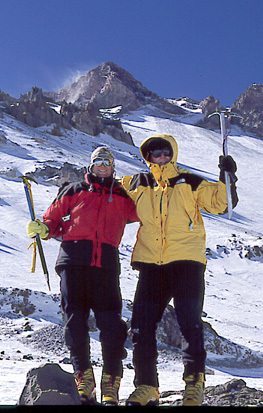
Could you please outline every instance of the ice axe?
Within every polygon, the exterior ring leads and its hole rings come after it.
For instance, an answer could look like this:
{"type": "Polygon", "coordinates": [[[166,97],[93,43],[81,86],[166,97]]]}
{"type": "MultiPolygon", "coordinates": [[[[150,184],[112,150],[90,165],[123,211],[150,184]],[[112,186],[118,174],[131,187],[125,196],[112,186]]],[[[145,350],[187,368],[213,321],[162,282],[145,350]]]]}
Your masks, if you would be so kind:
{"type": "MultiPolygon", "coordinates": [[[[30,213],[31,219],[34,220],[36,219],[34,209],[32,194],[31,189],[31,185],[30,181],[37,183],[34,179],[28,176],[19,176],[19,178],[21,178],[24,185],[25,192],[28,205],[30,213]]],[[[44,274],[48,287],[49,291],[51,291],[49,279],[49,275],[43,250],[39,235],[38,233],[35,237],[39,253],[42,266],[44,274]]],[[[34,269],[32,269],[31,272],[34,272],[34,269]]]]}
{"type": "MultiPolygon", "coordinates": [[[[228,156],[227,138],[228,138],[229,133],[226,132],[226,125],[225,120],[227,119],[231,119],[231,117],[238,117],[242,118],[242,117],[236,114],[227,112],[215,112],[211,114],[207,117],[211,117],[215,115],[219,115],[220,119],[220,125],[222,141],[223,149],[223,154],[224,156],[228,156]]],[[[230,177],[229,173],[225,170],[225,180],[227,196],[228,212],[228,218],[231,219],[232,215],[232,199],[230,181],[230,177]]]]}

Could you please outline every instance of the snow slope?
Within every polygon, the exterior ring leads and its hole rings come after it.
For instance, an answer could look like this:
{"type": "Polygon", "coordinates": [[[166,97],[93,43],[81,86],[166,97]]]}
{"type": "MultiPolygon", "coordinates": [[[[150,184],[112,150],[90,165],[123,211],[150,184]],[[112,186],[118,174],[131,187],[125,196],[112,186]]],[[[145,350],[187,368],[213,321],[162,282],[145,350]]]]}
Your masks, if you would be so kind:
{"type": "MultiPolygon", "coordinates": [[[[41,351],[37,348],[28,346],[22,339],[44,327],[62,325],[63,321],[59,306],[59,279],[53,270],[59,246],[58,241],[52,240],[42,243],[50,275],[51,295],[48,291],[38,257],[35,275],[30,273],[32,254],[32,249],[27,250],[30,241],[26,233],[26,226],[29,216],[23,186],[19,176],[44,165],[60,167],[65,161],[80,167],[88,165],[91,151],[98,145],[106,144],[112,149],[116,158],[117,177],[146,170],[137,146],[148,136],[160,133],[169,133],[177,139],[179,150],[178,163],[194,172],[214,181],[218,179],[218,158],[222,151],[220,133],[200,128],[192,124],[202,117],[199,113],[190,113],[183,117],[162,113],[149,106],[120,117],[124,130],[132,134],[135,147],[119,142],[105,134],[93,137],[75,130],[64,132],[62,138],[49,134],[53,126],[33,129],[6,115],[0,119],[0,209],[1,215],[0,235],[0,315],[1,319],[0,336],[0,405],[16,405],[23,388],[28,370],[48,360],[58,362],[68,355],[64,350],[58,354],[41,351]],[[23,314],[20,307],[12,308],[12,300],[22,300],[19,291],[27,288],[31,304],[35,305],[35,312],[23,314]]],[[[263,178],[259,170],[263,149],[263,141],[254,137],[245,135],[240,129],[234,128],[229,139],[229,152],[238,164],[238,188],[239,202],[233,213],[231,222],[226,216],[217,217],[203,214],[207,232],[208,264],[206,274],[205,320],[223,337],[263,356],[262,317],[262,254],[249,259],[245,255],[254,246],[262,247],[263,213],[261,197],[263,178]]],[[[215,374],[207,374],[207,386],[222,383],[235,376],[244,377],[248,386],[263,389],[263,367],[255,365],[250,368],[239,363],[227,365],[217,356],[209,355],[209,366],[215,374]]],[[[136,235],[138,224],[129,224],[126,229],[120,248],[120,255],[122,267],[121,286],[124,303],[124,319],[130,319],[129,302],[133,300],[138,274],[130,268],[129,262],[136,235]]],[[[158,365],[161,391],[183,389],[182,372],[182,363],[173,350],[160,353],[158,365]]],[[[38,185],[32,184],[32,188],[36,214],[40,219],[59,189],[39,178],[38,185]]],[[[130,367],[132,360],[131,348],[128,348],[128,356],[125,362],[124,377],[121,384],[120,397],[124,399],[133,389],[133,371],[130,367]]],[[[97,363],[95,374],[99,384],[100,379],[101,363],[100,345],[97,333],[92,334],[92,357],[97,363]]],[[[71,365],[61,364],[64,369],[71,371],[71,365]]]]}

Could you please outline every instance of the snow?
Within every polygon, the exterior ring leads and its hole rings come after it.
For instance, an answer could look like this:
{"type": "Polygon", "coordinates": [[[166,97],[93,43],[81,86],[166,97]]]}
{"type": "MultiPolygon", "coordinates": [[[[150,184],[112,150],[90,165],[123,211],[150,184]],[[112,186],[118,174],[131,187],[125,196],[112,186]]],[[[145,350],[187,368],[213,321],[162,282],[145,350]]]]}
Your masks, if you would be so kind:
{"type": "MultiPolygon", "coordinates": [[[[13,405],[17,403],[26,380],[26,373],[32,368],[49,361],[59,363],[64,370],[72,371],[71,365],[60,363],[63,357],[27,345],[22,339],[43,327],[63,324],[59,303],[54,299],[59,297],[59,279],[54,270],[59,245],[58,241],[52,240],[42,243],[49,271],[52,292],[49,293],[38,256],[35,274],[31,272],[32,249],[27,249],[31,241],[26,234],[26,224],[30,218],[22,182],[18,177],[43,165],[61,167],[65,161],[80,167],[88,165],[92,150],[99,145],[107,145],[112,149],[116,159],[117,177],[133,174],[146,169],[139,152],[139,145],[146,137],[160,133],[169,133],[177,139],[179,151],[178,163],[194,172],[214,181],[218,179],[218,158],[223,150],[219,131],[210,131],[193,125],[202,115],[193,111],[184,116],[173,115],[158,111],[150,105],[120,117],[124,130],[131,133],[135,147],[115,140],[105,133],[96,137],[90,136],[76,130],[64,131],[62,137],[53,136],[50,132],[52,127],[31,128],[6,115],[0,118],[0,210],[1,214],[0,235],[0,316],[1,320],[0,341],[0,405],[13,405]],[[15,317],[10,299],[14,297],[14,289],[29,289],[31,302],[37,307],[34,313],[25,316],[19,311],[15,317]]],[[[207,247],[210,251],[206,273],[206,291],[204,309],[206,316],[203,320],[209,322],[219,335],[256,353],[263,355],[262,286],[262,256],[255,256],[252,260],[245,257],[248,249],[257,246],[262,247],[263,213],[261,198],[263,179],[260,169],[263,150],[263,141],[255,137],[246,135],[239,128],[234,127],[229,138],[229,152],[237,162],[238,190],[239,202],[230,221],[226,215],[217,217],[203,214],[207,233],[207,247]]],[[[121,271],[121,288],[124,301],[123,318],[129,321],[131,314],[127,303],[133,300],[138,274],[130,268],[130,259],[139,224],[129,224],[126,228],[120,247],[121,271]]],[[[214,372],[206,376],[206,386],[224,383],[234,377],[244,378],[248,386],[263,390],[263,366],[254,367],[220,364],[220,356],[216,358],[216,368],[211,361],[207,366],[214,372]]],[[[160,390],[182,390],[184,386],[182,379],[183,367],[181,361],[170,353],[161,352],[158,363],[160,390]]],[[[40,219],[56,195],[58,188],[48,184],[41,178],[32,187],[36,216],[40,219]]],[[[124,375],[120,390],[120,398],[125,399],[133,389],[132,350],[128,348],[128,356],[124,363],[124,375]]],[[[99,394],[101,352],[97,333],[91,333],[92,359],[99,362],[94,368],[99,394]]]]}

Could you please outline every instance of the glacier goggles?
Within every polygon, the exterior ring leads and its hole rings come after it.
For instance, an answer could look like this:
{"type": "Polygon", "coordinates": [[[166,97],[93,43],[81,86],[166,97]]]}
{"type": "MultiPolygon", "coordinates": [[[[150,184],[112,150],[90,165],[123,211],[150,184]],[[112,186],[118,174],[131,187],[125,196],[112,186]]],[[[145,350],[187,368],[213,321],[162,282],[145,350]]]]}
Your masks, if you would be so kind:
{"type": "Polygon", "coordinates": [[[93,166],[99,166],[103,165],[107,167],[113,165],[113,161],[110,159],[101,158],[98,158],[94,159],[92,163],[93,163],[93,166]]]}
{"type": "Polygon", "coordinates": [[[169,148],[165,148],[163,149],[156,149],[151,151],[150,149],[149,153],[155,158],[161,157],[162,153],[165,156],[171,156],[171,150],[169,148]]]}

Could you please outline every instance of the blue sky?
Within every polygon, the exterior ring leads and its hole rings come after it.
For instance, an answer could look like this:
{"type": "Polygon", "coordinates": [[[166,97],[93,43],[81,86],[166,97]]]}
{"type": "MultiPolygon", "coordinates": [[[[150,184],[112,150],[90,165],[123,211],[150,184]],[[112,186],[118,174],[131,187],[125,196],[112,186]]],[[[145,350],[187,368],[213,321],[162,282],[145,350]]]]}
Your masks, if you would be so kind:
{"type": "Polygon", "coordinates": [[[0,28],[1,50],[0,79],[0,90],[15,97],[26,92],[36,85],[46,91],[53,91],[73,82],[75,77],[82,74],[106,61],[112,61],[128,71],[148,89],[164,97],[174,97],[189,96],[199,101],[211,94],[223,105],[230,105],[253,83],[263,84],[263,0],[0,0],[1,20],[0,28]]]}

